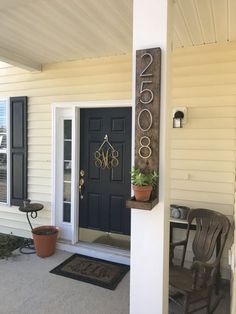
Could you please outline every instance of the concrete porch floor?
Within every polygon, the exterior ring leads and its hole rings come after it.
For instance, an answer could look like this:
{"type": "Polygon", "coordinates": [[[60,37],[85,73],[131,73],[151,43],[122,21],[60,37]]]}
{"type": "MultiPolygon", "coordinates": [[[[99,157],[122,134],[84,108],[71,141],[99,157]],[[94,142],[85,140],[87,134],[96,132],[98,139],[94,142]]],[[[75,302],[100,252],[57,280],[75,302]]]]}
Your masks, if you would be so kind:
{"type": "MultiPolygon", "coordinates": [[[[49,273],[49,271],[58,265],[73,254],[63,251],[57,250],[55,255],[44,259],[36,256],[35,254],[31,255],[21,255],[17,249],[13,256],[6,260],[0,260],[0,294],[1,298],[0,307],[0,314],[60,314],[129,314],[129,273],[125,276],[114,291],[113,291],[71,279],[49,273]]],[[[226,297],[217,309],[215,314],[219,313],[229,314],[229,296],[226,292],[226,297]]],[[[182,312],[174,304],[170,304],[169,314],[177,314],[182,312]]],[[[206,312],[204,310],[197,313],[201,314],[206,312]]]]}
{"type": "Polygon", "coordinates": [[[0,260],[0,297],[1,295],[0,310],[0,314],[49,314],[118,314],[129,314],[129,272],[123,279],[114,291],[113,291],[71,279],[49,273],[49,271],[73,254],[58,250],[54,255],[48,258],[40,258],[35,255],[22,255],[16,250],[13,256],[6,260],[0,260]]]}

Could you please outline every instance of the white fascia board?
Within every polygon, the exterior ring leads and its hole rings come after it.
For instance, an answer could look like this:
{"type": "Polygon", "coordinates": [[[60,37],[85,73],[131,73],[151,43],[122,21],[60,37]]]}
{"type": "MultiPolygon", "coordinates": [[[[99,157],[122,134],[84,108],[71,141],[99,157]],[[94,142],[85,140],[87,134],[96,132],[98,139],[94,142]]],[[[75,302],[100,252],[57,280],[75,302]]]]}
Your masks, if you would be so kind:
{"type": "Polygon", "coordinates": [[[35,71],[41,71],[41,64],[40,64],[21,55],[16,54],[16,53],[1,47],[0,48],[0,61],[2,61],[16,66],[32,72],[35,71]]]}

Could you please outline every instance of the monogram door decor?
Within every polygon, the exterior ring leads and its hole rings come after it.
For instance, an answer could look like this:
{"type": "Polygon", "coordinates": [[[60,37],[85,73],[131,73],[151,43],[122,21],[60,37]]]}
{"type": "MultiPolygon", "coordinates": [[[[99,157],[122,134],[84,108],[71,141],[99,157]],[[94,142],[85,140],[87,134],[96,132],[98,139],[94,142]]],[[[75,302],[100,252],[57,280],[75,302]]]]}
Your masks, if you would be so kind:
{"type": "Polygon", "coordinates": [[[104,170],[106,169],[110,169],[119,165],[119,159],[118,161],[119,154],[117,150],[115,150],[115,149],[109,141],[107,133],[104,137],[104,140],[97,151],[96,150],[94,154],[95,162],[95,166],[104,170]]]}

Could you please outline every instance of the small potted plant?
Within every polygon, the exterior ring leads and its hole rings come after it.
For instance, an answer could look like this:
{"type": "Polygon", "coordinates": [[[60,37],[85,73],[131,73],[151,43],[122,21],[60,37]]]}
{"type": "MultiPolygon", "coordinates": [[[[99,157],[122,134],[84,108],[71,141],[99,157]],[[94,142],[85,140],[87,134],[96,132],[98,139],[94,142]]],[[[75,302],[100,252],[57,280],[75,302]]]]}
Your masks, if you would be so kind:
{"type": "Polygon", "coordinates": [[[137,169],[133,168],[131,171],[131,181],[134,193],[135,199],[138,201],[148,201],[150,198],[152,190],[156,187],[158,175],[156,171],[148,172],[142,172],[138,167],[137,169]]]}
{"type": "Polygon", "coordinates": [[[40,227],[33,228],[32,231],[35,249],[36,249],[36,254],[41,257],[47,257],[53,255],[55,251],[56,247],[56,243],[58,235],[59,228],[55,226],[38,226],[40,227]]]}

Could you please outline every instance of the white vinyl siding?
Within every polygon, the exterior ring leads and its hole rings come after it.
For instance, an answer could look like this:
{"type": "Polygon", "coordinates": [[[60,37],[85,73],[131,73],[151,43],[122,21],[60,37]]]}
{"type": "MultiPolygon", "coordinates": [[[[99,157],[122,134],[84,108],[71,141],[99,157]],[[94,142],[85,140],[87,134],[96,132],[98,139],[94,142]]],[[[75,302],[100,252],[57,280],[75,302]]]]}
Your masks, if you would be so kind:
{"type": "MultiPolygon", "coordinates": [[[[220,45],[208,45],[200,47],[173,50],[173,71],[172,108],[180,106],[187,107],[187,122],[182,129],[171,129],[171,202],[195,208],[207,208],[219,211],[233,219],[235,198],[235,177],[236,127],[236,44],[229,43],[220,45]]],[[[229,270],[227,258],[227,249],[231,246],[232,238],[231,232],[222,261],[223,267],[229,270]]],[[[175,231],[176,238],[181,238],[180,231],[175,231]]]]}
{"type": "MultiPolygon", "coordinates": [[[[30,73],[24,70],[9,65],[4,63],[0,63],[0,96],[28,96],[28,198],[35,202],[42,202],[46,208],[40,212],[38,218],[32,223],[39,224],[50,223],[51,215],[51,188],[52,128],[51,104],[57,102],[62,102],[96,100],[108,100],[131,99],[131,68],[132,64],[130,55],[123,55],[121,56],[108,57],[93,59],[44,65],[41,72],[30,73]]],[[[0,231],[7,231],[7,227],[13,228],[18,234],[29,235],[29,227],[26,221],[25,215],[19,212],[17,207],[10,208],[5,206],[0,206],[0,231]]]]}
{"type": "MultiPolygon", "coordinates": [[[[173,87],[171,107],[185,106],[188,111],[188,120],[183,129],[171,129],[171,202],[195,208],[200,207],[218,210],[232,218],[234,212],[236,128],[236,44],[229,43],[222,45],[209,45],[200,47],[181,49],[176,49],[173,54],[173,87]]],[[[39,213],[39,217],[34,223],[39,224],[45,224],[50,222],[51,214],[51,159],[52,129],[51,104],[57,102],[101,100],[131,99],[131,70],[132,64],[130,55],[118,56],[44,65],[41,73],[31,73],[2,63],[0,70],[0,96],[28,96],[29,105],[28,110],[28,184],[29,198],[33,201],[43,202],[45,209],[39,213]]],[[[15,208],[0,206],[0,231],[7,231],[9,227],[17,230],[18,234],[28,234],[29,228],[26,222],[26,217],[15,208]]],[[[227,248],[223,258],[224,267],[227,268],[227,248]]],[[[176,238],[181,237],[179,233],[175,232],[176,238]]],[[[227,247],[231,246],[229,241],[227,247]]]]}
{"type": "Polygon", "coordinates": [[[231,43],[226,45],[210,45],[200,48],[176,49],[173,54],[173,76],[172,107],[181,106],[187,107],[188,113],[188,120],[183,129],[172,129],[171,139],[171,190],[172,202],[181,203],[193,207],[203,207],[216,209],[227,215],[233,215],[234,205],[235,177],[236,101],[236,45],[231,43]]]}

